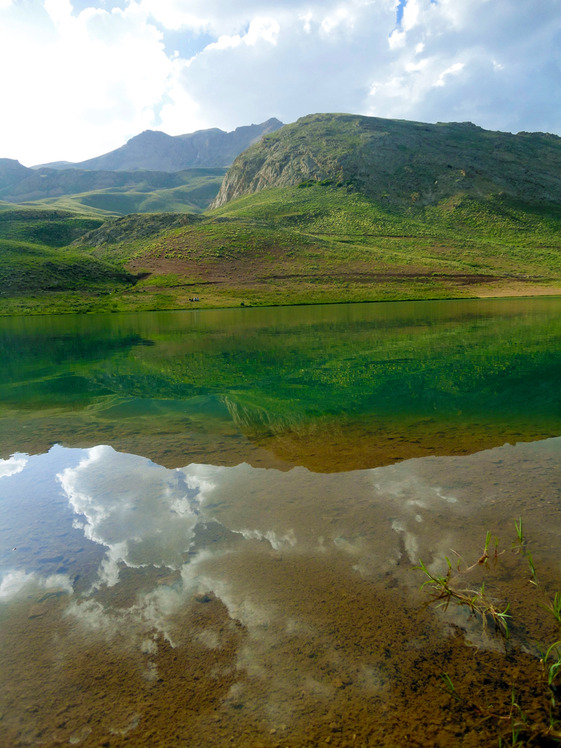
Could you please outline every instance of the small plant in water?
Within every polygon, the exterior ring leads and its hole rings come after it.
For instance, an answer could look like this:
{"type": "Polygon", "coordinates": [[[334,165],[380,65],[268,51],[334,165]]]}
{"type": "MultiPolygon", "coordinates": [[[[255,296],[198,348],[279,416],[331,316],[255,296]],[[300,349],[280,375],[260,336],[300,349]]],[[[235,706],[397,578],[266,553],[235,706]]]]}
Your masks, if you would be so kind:
{"type": "MultiPolygon", "coordinates": [[[[525,713],[522,709],[513,686],[510,707],[496,710],[492,705],[482,701],[478,692],[474,695],[459,693],[449,675],[445,673],[441,675],[445,691],[456,703],[458,708],[480,715],[483,720],[495,720],[500,730],[498,746],[561,745],[561,723],[560,719],[561,695],[561,639],[548,646],[543,644],[541,663],[543,677],[536,680],[536,689],[545,699],[541,715],[534,710],[525,713]],[[499,726],[504,724],[505,731],[499,726]]],[[[433,601],[445,609],[452,603],[467,607],[473,615],[480,617],[485,630],[489,619],[494,622],[495,628],[505,639],[509,637],[509,604],[498,603],[487,593],[484,582],[477,590],[466,588],[465,575],[480,566],[488,567],[491,533],[487,532],[482,556],[474,563],[468,566],[459,554],[455,570],[448,556],[446,573],[441,575],[431,572],[421,559],[415,569],[422,571],[426,578],[421,587],[429,592],[433,601]]],[[[520,553],[530,569],[532,585],[546,595],[545,601],[536,603],[551,613],[557,622],[561,624],[561,593],[557,591],[551,599],[539,583],[532,555],[527,549],[523,530],[522,517],[515,524],[517,540],[512,544],[513,549],[520,553]]],[[[494,560],[498,560],[498,539],[495,537],[494,560]]]]}
{"type": "Polygon", "coordinates": [[[527,559],[531,574],[531,578],[530,580],[533,585],[538,586],[538,582],[536,570],[532,555],[529,551],[526,554],[526,559],[527,559]]]}
{"type": "Polygon", "coordinates": [[[557,698],[561,697],[561,683],[558,682],[558,678],[561,674],[561,640],[552,644],[547,650],[542,660],[543,667],[546,673],[547,681],[549,687],[552,693],[552,706],[555,706],[557,698]],[[551,665],[549,663],[551,656],[551,665]]]}
{"type": "Polygon", "coordinates": [[[523,548],[525,543],[523,531],[523,527],[522,518],[519,518],[518,523],[515,519],[514,523],[516,531],[517,538],[517,542],[513,543],[513,546],[518,547],[521,551],[523,548]]]}
{"type": "Polygon", "coordinates": [[[544,604],[543,607],[547,610],[551,612],[557,622],[561,623],[561,594],[557,591],[554,596],[552,601],[548,604],[544,604]]]}
{"type": "Polygon", "coordinates": [[[457,691],[455,687],[453,682],[450,677],[447,673],[442,673],[441,677],[444,683],[444,690],[452,697],[457,701],[461,703],[464,701],[457,691]]]}
{"type": "MultiPolygon", "coordinates": [[[[509,635],[508,620],[509,603],[504,608],[500,606],[486,593],[484,582],[478,590],[459,588],[459,577],[452,577],[452,565],[448,557],[446,557],[447,571],[445,575],[436,575],[431,573],[421,559],[419,565],[414,568],[422,571],[427,578],[421,586],[421,590],[427,587],[434,601],[446,610],[451,602],[459,605],[468,607],[472,614],[480,617],[484,629],[486,629],[489,617],[493,621],[495,628],[507,639],[509,635]]],[[[488,557],[487,550],[490,536],[488,532],[484,552],[478,562],[465,571],[469,571],[477,565],[485,563],[488,557]]]]}

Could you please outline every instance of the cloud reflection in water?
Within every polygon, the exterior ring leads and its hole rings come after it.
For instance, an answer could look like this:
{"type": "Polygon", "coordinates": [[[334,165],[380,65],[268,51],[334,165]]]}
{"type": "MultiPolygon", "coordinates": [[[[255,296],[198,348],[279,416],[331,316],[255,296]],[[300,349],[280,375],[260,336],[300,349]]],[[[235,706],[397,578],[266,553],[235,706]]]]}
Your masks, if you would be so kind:
{"type": "MultiPolygon", "coordinates": [[[[423,458],[377,469],[325,475],[298,468],[286,472],[253,468],[245,463],[231,468],[194,464],[172,471],[136,455],[119,453],[105,445],[82,451],[55,447],[48,455],[10,462],[18,471],[5,472],[0,485],[12,485],[13,494],[39,459],[44,459],[43,469],[71,512],[48,514],[55,498],[38,505],[43,536],[53,532],[56,523],[68,523],[82,534],[82,544],[98,547],[95,580],[66,604],[67,620],[74,620],[86,632],[111,640],[142,657],[145,679],[151,682],[159,675],[156,661],[162,639],[174,648],[189,640],[215,654],[234,630],[244,632],[236,651],[236,669],[263,684],[263,696],[272,720],[288,721],[291,715],[282,710],[297,687],[317,699],[345,686],[345,675],[333,683],[321,675],[328,671],[351,672],[354,666],[344,644],[365,597],[373,604],[381,590],[395,590],[403,597],[417,589],[420,581],[410,568],[421,557],[436,570],[452,548],[461,548],[469,558],[478,553],[487,529],[500,533],[517,516],[528,516],[528,528],[533,522],[546,548],[558,548],[561,438],[537,443],[503,447],[467,457],[423,458]],[[214,618],[189,619],[188,610],[199,602],[214,604],[214,618]],[[287,651],[296,657],[286,664],[287,651]]],[[[44,590],[55,585],[70,591],[72,576],[41,575],[43,537],[35,532],[34,568],[6,568],[0,592],[5,601],[16,597],[26,586],[44,590]]],[[[351,676],[365,688],[383,688],[375,660],[358,649],[362,668],[351,676]]],[[[247,684],[239,682],[230,691],[230,699],[241,699],[247,684]]],[[[386,642],[383,628],[377,628],[380,644],[386,642]]],[[[369,625],[374,612],[363,612],[369,625]]]]}
{"type": "Polygon", "coordinates": [[[28,459],[27,455],[16,453],[6,460],[0,458],[0,477],[8,477],[22,471],[27,463],[28,459]]]}
{"type": "MultiPolygon", "coordinates": [[[[57,476],[71,506],[78,517],[83,517],[83,528],[85,537],[108,548],[100,582],[113,586],[118,580],[118,566],[121,561],[131,568],[149,565],[179,569],[191,544],[202,501],[213,485],[198,469],[170,470],[141,457],[117,452],[108,446],[99,446],[87,450],[86,455],[76,468],[66,468],[57,476]]],[[[217,474],[222,468],[214,468],[217,474]]]]}

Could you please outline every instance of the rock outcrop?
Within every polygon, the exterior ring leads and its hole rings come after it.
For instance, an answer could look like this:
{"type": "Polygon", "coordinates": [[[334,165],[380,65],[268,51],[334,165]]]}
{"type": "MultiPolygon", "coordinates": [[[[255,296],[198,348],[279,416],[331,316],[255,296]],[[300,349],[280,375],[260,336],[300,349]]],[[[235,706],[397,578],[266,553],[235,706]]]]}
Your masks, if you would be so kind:
{"type": "Polygon", "coordinates": [[[496,193],[502,193],[532,201],[561,201],[561,137],[542,133],[509,133],[488,131],[469,123],[443,123],[431,124],[343,114],[315,114],[303,118],[265,137],[238,156],[228,171],[218,195],[211,207],[218,207],[238,197],[268,188],[306,184],[308,180],[328,182],[359,190],[373,199],[390,203],[427,205],[458,193],[481,196],[496,193]]]}

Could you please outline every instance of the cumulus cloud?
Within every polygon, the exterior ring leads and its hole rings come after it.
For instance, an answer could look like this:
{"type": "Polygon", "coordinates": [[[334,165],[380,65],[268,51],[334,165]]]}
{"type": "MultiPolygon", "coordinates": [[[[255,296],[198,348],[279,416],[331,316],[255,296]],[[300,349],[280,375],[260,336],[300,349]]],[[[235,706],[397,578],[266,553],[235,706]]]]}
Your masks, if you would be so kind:
{"type": "Polygon", "coordinates": [[[0,65],[10,73],[1,77],[0,90],[5,115],[0,125],[1,156],[17,158],[28,164],[53,159],[78,160],[106,152],[147,127],[177,134],[205,127],[232,128],[276,116],[287,122],[314,111],[341,111],[428,121],[470,120],[489,129],[561,131],[557,102],[561,93],[561,29],[558,0],[543,0],[538,13],[532,0],[289,0],[281,4],[263,0],[97,0],[0,0],[0,65]]]}
{"type": "MultiPolygon", "coordinates": [[[[3,75],[0,87],[4,113],[0,127],[0,140],[6,157],[18,158],[28,165],[50,159],[78,160],[96,155],[119,146],[128,138],[145,129],[157,126],[160,110],[173,94],[173,83],[177,70],[176,60],[165,54],[162,30],[148,21],[146,13],[137,3],[131,3],[124,9],[87,8],[74,16],[72,5],[66,0],[35,0],[0,12],[0,66],[10,75],[3,75]]],[[[184,132],[199,127],[196,106],[190,107],[187,95],[183,94],[179,101],[183,109],[184,132]]]]}
{"type": "Polygon", "coordinates": [[[169,470],[141,457],[119,453],[108,446],[99,446],[89,449],[77,468],[67,468],[57,476],[74,512],[84,518],[82,526],[86,538],[107,547],[108,551],[100,571],[100,582],[112,586],[118,582],[120,561],[131,567],[149,565],[179,569],[183,563],[183,555],[190,547],[200,506],[206,493],[212,490],[212,482],[197,476],[197,467],[191,475],[189,470],[169,470]]]}
{"type": "Polygon", "coordinates": [[[6,460],[0,458],[0,477],[8,477],[22,471],[25,467],[28,461],[28,455],[16,453],[6,460]]]}
{"type": "Polygon", "coordinates": [[[561,58],[558,51],[561,27],[556,0],[544,3],[543,10],[538,15],[530,2],[472,0],[408,0],[404,9],[402,22],[393,46],[394,58],[374,81],[368,113],[430,121],[470,120],[489,129],[561,131],[561,121],[543,87],[546,80],[553,98],[559,93],[559,66],[561,58]]]}

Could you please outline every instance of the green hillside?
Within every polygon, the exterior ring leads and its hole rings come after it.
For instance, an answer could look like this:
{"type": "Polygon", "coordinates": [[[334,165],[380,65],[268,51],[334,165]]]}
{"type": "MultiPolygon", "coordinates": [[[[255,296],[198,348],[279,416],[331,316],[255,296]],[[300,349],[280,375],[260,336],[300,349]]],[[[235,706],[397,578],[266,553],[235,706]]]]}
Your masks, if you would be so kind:
{"type": "Polygon", "coordinates": [[[0,199],[10,203],[24,204],[30,207],[68,210],[101,215],[124,215],[132,213],[161,212],[201,212],[207,208],[215,197],[226,172],[226,168],[193,168],[171,173],[143,171],[125,172],[41,169],[35,170],[22,168],[17,180],[6,178],[2,181],[3,172],[0,167],[0,199]]]}
{"type": "Polygon", "coordinates": [[[80,243],[100,259],[120,261],[129,271],[144,277],[127,295],[126,303],[157,308],[189,306],[189,297],[199,296],[201,305],[274,304],[426,298],[442,298],[543,292],[561,287],[561,257],[559,251],[561,210],[553,204],[538,213],[516,199],[499,195],[485,200],[460,195],[435,205],[409,210],[381,206],[359,192],[329,184],[315,183],[298,187],[272,188],[240,198],[184,226],[162,223],[156,231],[141,237],[138,228],[153,219],[139,216],[134,232],[120,220],[109,225],[116,229],[109,239],[106,228],[85,236],[80,243]]]}
{"type": "Polygon", "coordinates": [[[0,209],[0,312],[5,313],[84,310],[90,307],[107,306],[109,296],[130,287],[137,280],[125,270],[82,251],[66,246],[86,232],[99,226],[103,221],[90,217],[81,217],[69,212],[25,209],[10,210],[0,209]]]}
{"type": "MultiPolygon", "coordinates": [[[[112,219],[77,238],[66,252],[123,269],[138,281],[111,295],[112,309],[157,309],[246,305],[445,298],[546,293],[561,293],[561,139],[551,135],[492,133],[468,124],[431,125],[344,115],[314,115],[269,135],[238,157],[226,177],[214,207],[202,215],[148,214],[112,219]]],[[[95,308],[104,308],[101,298],[95,308]]]]}

